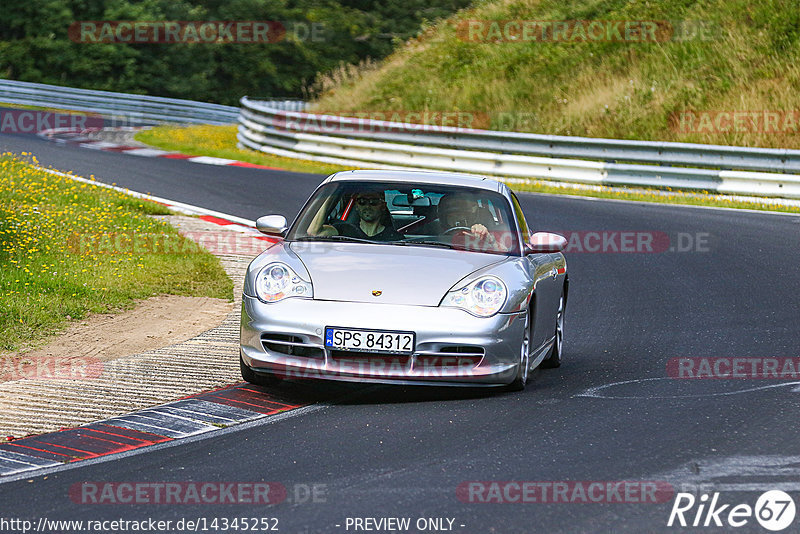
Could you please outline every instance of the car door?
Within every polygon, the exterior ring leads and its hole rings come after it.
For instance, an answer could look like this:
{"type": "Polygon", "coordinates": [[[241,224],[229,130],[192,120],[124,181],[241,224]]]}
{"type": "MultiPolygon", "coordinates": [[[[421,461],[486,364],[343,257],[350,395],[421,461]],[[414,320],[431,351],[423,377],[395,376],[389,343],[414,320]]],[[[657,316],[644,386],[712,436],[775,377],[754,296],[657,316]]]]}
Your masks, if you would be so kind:
{"type": "MultiPolygon", "coordinates": [[[[554,254],[546,253],[533,253],[526,256],[527,263],[530,275],[535,281],[534,290],[535,305],[532,320],[533,329],[530,346],[532,350],[538,348],[552,337],[555,331],[556,316],[561,285],[559,278],[559,267],[563,256],[559,253],[554,254]]],[[[530,240],[530,231],[517,197],[512,193],[512,202],[518,227],[521,233],[523,242],[527,244],[530,240]]]]}

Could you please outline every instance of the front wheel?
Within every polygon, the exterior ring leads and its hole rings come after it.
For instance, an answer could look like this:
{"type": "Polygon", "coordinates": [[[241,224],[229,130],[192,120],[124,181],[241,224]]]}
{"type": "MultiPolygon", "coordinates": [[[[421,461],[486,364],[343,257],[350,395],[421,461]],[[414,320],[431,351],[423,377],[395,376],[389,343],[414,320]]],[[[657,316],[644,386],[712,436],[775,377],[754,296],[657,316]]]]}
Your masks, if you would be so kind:
{"type": "Polygon", "coordinates": [[[549,356],[541,362],[541,367],[546,368],[557,368],[561,365],[563,349],[563,333],[564,325],[565,303],[565,294],[562,292],[559,303],[556,322],[555,337],[552,349],[549,356]]]}
{"type": "Polygon", "coordinates": [[[514,381],[507,386],[509,391],[523,391],[528,381],[530,369],[530,356],[529,352],[530,338],[530,310],[526,315],[524,329],[524,333],[520,348],[519,359],[519,363],[514,381]]]}

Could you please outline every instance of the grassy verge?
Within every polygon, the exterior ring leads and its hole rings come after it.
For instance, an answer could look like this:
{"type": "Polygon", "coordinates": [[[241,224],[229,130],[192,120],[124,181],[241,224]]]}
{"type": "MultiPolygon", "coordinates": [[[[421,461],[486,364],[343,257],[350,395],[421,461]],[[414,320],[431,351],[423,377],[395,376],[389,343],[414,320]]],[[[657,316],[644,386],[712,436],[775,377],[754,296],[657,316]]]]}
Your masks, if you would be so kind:
{"type": "Polygon", "coordinates": [[[0,108],[7,108],[28,110],[43,111],[55,113],[70,114],[75,114],[85,116],[97,117],[102,118],[101,114],[82,111],[62,109],[48,106],[39,106],[11,103],[0,102],[0,108]]]}
{"type": "Polygon", "coordinates": [[[237,149],[236,126],[197,125],[184,127],[160,126],[140,132],[134,136],[136,140],[164,150],[175,151],[187,154],[226,158],[298,172],[321,174],[329,174],[349,168],[334,165],[274,156],[246,149],[237,149]]]}
{"type": "Polygon", "coordinates": [[[170,213],[163,206],[93,185],[50,174],[11,154],[3,154],[0,158],[0,351],[16,349],[23,345],[34,344],[64,327],[69,320],[82,318],[89,313],[102,313],[132,307],[134,300],[162,294],[232,298],[232,283],[215,257],[179,235],[174,228],[146,215],[170,213]]]}
{"type": "Polygon", "coordinates": [[[786,148],[800,148],[798,114],[800,104],[800,11],[794,0],[709,0],[632,2],[628,0],[599,0],[588,2],[572,0],[483,0],[426,30],[418,38],[407,41],[379,65],[347,66],[319,77],[317,109],[340,113],[406,111],[462,111],[486,120],[491,129],[525,131],[546,134],[786,148]],[[580,32],[567,32],[559,38],[539,24],[526,37],[505,26],[505,21],[583,21],[587,23],[660,21],[656,39],[608,38],[608,31],[599,38],[581,38],[580,32]],[[714,111],[754,113],[731,125],[723,116],[717,124],[714,111]],[[684,111],[697,111],[697,117],[711,117],[708,124],[698,118],[684,127],[679,119],[684,111]],[[777,112],[777,124],[770,124],[764,113],[777,112]]]}
{"type": "Polygon", "coordinates": [[[685,192],[668,190],[642,189],[616,189],[604,187],[598,190],[578,188],[566,186],[562,187],[554,186],[535,181],[527,183],[508,182],[508,186],[517,191],[552,194],[567,195],[657,203],[667,204],[688,205],[769,211],[792,213],[800,213],[800,207],[750,201],[734,200],[718,195],[707,192],[685,192]]]}
{"type": "MultiPolygon", "coordinates": [[[[235,126],[205,126],[176,127],[162,126],[138,133],[136,140],[161,148],[191,154],[221,157],[280,167],[301,172],[330,173],[351,168],[317,164],[312,162],[287,158],[271,157],[247,150],[236,149],[235,126]]],[[[626,200],[685,205],[696,205],[800,213],[800,208],[757,202],[736,201],[705,192],[687,192],[640,189],[619,189],[605,188],[594,190],[568,186],[556,187],[534,180],[528,183],[508,182],[509,187],[518,191],[522,191],[626,200]]]]}

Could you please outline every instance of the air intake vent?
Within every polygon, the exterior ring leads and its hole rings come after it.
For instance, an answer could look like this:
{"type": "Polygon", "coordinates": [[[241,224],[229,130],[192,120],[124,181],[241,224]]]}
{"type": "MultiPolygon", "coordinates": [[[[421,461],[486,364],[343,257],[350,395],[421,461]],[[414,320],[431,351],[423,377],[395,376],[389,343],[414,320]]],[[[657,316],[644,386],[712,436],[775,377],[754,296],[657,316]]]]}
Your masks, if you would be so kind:
{"type": "Polygon", "coordinates": [[[269,334],[263,334],[261,338],[262,344],[265,350],[282,354],[301,357],[319,359],[324,359],[324,349],[306,342],[303,338],[294,335],[274,334],[269,334]]]}
{"type": "Polygon", "coordinates": [[[421,370],[435,368],[447,368],[470,369],[480,364],[483,359],[485,353],[485,349],[479,346],[459,345],[448,345],[442,346],[437,350],[425,351],[418,351],[415,366],[415,370],[421,370]]]}
{"type": "Polygon", "coordinates": [[[352,367],[354,371],[364,373],[379,373],[385,371],[402,371],[407,369],[410,361],[410,356],[399,354],[387,354],[366,352],[350,351],[330,350],[329,362],[340,366],[344,369],[352,367]]]}
{"type": "Polygon", "coordinates": [[[448,346],[442,346],[438,352],[444,354],[471,354],[484,355],[485,351],[483,347],[478,346],[460,345],[452,345],[448,346]]]}

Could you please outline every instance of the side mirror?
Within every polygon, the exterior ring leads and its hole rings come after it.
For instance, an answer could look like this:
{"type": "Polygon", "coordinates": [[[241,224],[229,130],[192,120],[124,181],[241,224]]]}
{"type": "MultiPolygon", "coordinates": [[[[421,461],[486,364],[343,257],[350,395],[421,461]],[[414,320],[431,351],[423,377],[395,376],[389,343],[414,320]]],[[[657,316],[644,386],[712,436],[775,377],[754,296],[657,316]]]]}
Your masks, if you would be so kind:
{"type": "Polygon", "coordinates": [[[561,252],[566,248],[567,244],[566,238],[558,234],[543,232],[537,232],[532,235],[530,241],[526,247],[525,254],[540,253],[550,253],[561,252]]]}
{"type": "Polygon", "coordinates": [[[268,216],[263,216],[257,219],[256,224],[256,229],[264,234],[281,237],[285,237],[288,229],[287,219],[281,215],[266,215],[268,216]]]}

